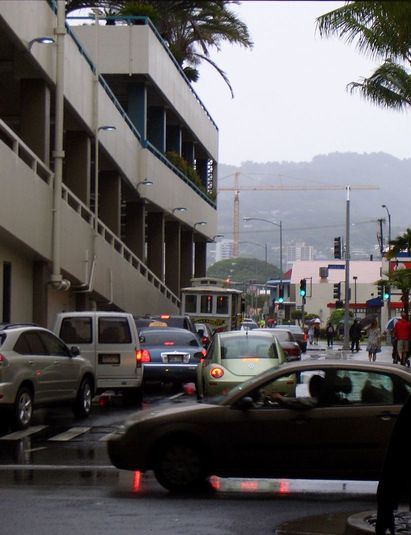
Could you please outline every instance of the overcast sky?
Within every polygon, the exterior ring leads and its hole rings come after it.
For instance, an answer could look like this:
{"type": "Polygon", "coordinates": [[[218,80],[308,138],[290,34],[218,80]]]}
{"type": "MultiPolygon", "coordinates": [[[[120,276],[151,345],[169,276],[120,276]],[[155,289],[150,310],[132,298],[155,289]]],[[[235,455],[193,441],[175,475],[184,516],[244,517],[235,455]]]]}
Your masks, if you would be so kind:
{"type": "Polygon", "coordinates": [[[334,152],[355,152],[359,153],[384,152],[400,158],[411,158],[411,117],[409,113],[389,111],[371,104],[358,94],[352,95],[346,91],[347,84],[369,75],[377,64],[358,52],[353,44],[347,44],[336,37],[322,38],[316,32],[315,18],[345,3],[330,1],[248,1],[235,8],[248,27],[255,46],[251,51],[234,45],[224,45],[221,53],[212,53],[212,59],[226,72],[236,94],[233,100],[227,86],[218,73],[204,62],[200,66],[200,81],[193,86],[217,124],[220,132],[219,163],[238,165],[248,160],[257,162],[278,161],[309,161],[316,155],[334,152]]]}

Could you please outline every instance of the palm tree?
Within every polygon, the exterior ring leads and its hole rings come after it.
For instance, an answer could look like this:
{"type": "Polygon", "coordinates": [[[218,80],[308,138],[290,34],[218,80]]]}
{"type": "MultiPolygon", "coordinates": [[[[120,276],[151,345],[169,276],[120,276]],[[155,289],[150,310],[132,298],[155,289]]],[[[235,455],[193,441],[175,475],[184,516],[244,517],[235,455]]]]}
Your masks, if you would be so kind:
{"type": "Polygon", "coordinates": [[[363,78],[361,82],[353,82],[347,85],[351,92],[358,90],[363,97],[378,105],[400,110],[411,104],[411,77],[405,66],[411,63],[411,3],[398,1],[355,1],[348,3],[344,6],[325,14],[317,19],[317,27],[321,36],[327,37],[334,34],[350,43],[356,41],[357,47],[360,51],[373,57],[382,57],[384,61],[369,78],[363,78]]]}
{"type": "Polygon", "coordinates": [[[238,0],[213,0],[209,1],[199,0],[195,1],[183,0],[141,0],[137,1],[119,0],[111,2],[107,0],[97,0],[93,2],[86,0],[67,0],[67,11],[91,6],[100,7],[113,13],[126,16],[145,16],[149,17],[178,63],[183,69],[185,74],[190,81],[197,81],[199,77],[198,66],[202,61],[206,61],[214,67],[223,78],[233,95],[232,87],[225,73],[210,57],[210,50],[214,48],[219,51],[223,42],[227,42],[249,48],[253,46],[247,27],[229,7],[233,4],[239,4],[238,0]]]}

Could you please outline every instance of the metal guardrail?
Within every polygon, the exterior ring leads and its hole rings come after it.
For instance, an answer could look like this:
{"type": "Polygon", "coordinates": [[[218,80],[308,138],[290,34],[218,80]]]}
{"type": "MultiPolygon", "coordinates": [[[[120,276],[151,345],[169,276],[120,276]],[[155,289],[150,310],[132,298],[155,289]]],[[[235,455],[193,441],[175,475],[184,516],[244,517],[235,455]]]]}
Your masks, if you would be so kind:
{"type": "MultiPolygon", "coordinates": [[[[149,268],[103,223],[99,219],[98,226],[98,234],[109,244],[130,264],[176,306],[180,306],[180,300],[149,268]]],[[[54,173],[47,167],[7,125],[4,121],[0,119],[0,141],[4,142],[35,174],[51,187],[53,186],[54,173]]],[[[93,228],[95,219],[93,212],[62,183],[62,199],[85,221],[93,228]]]]}

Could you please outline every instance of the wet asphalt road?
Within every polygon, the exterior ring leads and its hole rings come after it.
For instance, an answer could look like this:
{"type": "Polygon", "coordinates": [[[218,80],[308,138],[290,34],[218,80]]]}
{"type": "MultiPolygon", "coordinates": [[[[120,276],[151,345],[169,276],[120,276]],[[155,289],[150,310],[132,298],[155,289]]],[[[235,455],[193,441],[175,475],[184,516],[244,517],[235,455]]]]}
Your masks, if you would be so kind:
{"type": "MultiPolygon", "coordinates": [[[[241,535],[274,533],[276,527],[289,520],[307,516],[342,511],[358,512],[375,508],[375,483],[319,482],[276,480],[259,480],[213,479],[214,493],[200,496],[172,496],[157,483],[151,473],[144,474],[120,471],[111,466],[106,452],[105,437],[135,409],[124,407],[118,398],[113,398],[103,406],[95,406],[92,417],[82,422],[74,421],[69,409],[37,410],[33,423],[36,431],[20,438],[7,438],[11,432],[0,426],[0,534],[67,535],[80,531],[90,535],[127,534],[216,535],[231,534],[241,535]]],[[[153,392],[145,400],[145,408],[160,402],[165,394],[153,392]]]]}

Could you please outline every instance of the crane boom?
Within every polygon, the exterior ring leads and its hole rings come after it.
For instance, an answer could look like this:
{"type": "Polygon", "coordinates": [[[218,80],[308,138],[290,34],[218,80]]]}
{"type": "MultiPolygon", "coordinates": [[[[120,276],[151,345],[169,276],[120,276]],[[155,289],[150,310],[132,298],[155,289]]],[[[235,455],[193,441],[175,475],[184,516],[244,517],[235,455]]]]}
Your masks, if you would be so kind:
{"type": "MultiPolygon", "coordinates": [[[[251,186],[229,187],[219,187],[217,191],[256,191],[279,190],[290,191],[333,190],[337,191],[346,190],[347,186],[335,185],[274,185],[270,186],[266,185],[267,186],[251,186]]],[[[381,188],[376,185],[354,185],[349,187],[352,190],[377,190],[381,188]]]]}
{"type": "MultiPolygon", "coordinates": [[[[315,184],[293,185],[285,185],[281,184],[273,185],[245,186],[239,186],[240,171],[235,171],[234,176],[234,185],[230,187],[219,187],[217,192],[234,191],[233,218],[233,256],[236,257],[239,253],[239,214],[240,202],[239,195],[240,191],[318,191],[324,190],[333,191],[339,191],[346,190],[347,186],[328,184],[315,184]]],[[[357,184],[349,187],[352,190],[377,190],[381,188],[376,185],[357,184]]],[[[228,175],[226,178],[233,175],[228,175]]]]}

